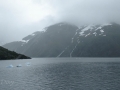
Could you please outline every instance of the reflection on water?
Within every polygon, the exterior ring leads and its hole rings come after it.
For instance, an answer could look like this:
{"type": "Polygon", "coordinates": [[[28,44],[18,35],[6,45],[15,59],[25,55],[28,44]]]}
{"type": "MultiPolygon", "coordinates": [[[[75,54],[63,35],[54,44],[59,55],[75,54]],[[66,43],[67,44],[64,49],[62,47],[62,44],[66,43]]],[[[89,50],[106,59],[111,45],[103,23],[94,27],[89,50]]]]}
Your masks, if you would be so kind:
{"type": "Polygon", "coordinates": [[[70,61],[64,59],[64,61],[63,61],[60,59],[55,60],[49,59],[34,59],[30,61],[31,63],[31,65],[29,67],[25,65],[27,61],[1,61],[0,66],[0,90],[119,90],[120,86],[119,87],[120,81],[120,63],[118,62],[83,62],[74,60],[70,61]],[[11,68],[6,68],[6,65],[13,64],[14,66],[19,64],[20,62],[22,65],[22,67],[18,68],[17,67],[11,68]]]}

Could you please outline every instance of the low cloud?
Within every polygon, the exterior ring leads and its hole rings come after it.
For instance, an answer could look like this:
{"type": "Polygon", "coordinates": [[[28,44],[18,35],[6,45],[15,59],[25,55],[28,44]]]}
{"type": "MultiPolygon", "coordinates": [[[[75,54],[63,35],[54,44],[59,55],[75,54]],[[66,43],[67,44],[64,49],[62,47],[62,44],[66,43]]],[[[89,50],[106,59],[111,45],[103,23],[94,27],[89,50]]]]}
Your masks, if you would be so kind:
{"type": "Polygon", "coordinates": [[[83,24],[96,23],[111,22],[115,22],[120,23],[120,19],[119,21],[120,15],[120,4],[119,6],[120,0],[0,0],[0,42],[8,42],[22,39],[25,36],[29,34],[39,30],[39,32],[43,28],[52,24],[64,21],[79,25],[83,24]]]}
{"type": "MultiPolygon", "coordinates": [[[[66,21],[78,23],[94,23],[111,22],[120,22],[119,17],[120,19],[120,4],[119,6],[120,0],[58,0],[60,1],[56,0],[51,0],[53,1],[48,3],[50,4],[52,8],[53,7],[56,14],[61,21],[66,21]]],[[[45,0],[47,1],[49,0],[45,0]]]]}

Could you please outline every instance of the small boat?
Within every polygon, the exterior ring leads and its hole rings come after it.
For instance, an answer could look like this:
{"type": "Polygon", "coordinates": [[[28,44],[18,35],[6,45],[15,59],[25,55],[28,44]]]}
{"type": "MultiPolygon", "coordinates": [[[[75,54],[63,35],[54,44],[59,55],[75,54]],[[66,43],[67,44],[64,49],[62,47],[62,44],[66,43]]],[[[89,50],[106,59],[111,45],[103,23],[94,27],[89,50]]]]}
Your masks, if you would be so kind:
{"type": "Polygon", "coordinates": [[[9,65],[9,66],[6,67],[8,68],[13,68],[14,66],[13,65],[9,65]]]}
{"type": "Polygon", "coordinates": [[[15,67],[22,67],[22,65],[20,64],[15,67]]]}

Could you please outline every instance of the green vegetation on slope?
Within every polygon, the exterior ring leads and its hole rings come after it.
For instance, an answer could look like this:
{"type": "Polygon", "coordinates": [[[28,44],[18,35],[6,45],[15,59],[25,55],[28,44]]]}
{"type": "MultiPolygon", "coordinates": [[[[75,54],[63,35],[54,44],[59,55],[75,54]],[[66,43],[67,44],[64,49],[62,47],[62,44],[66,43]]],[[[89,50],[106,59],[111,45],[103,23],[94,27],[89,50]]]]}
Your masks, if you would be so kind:
{"type": "Polygon", "coordinates": [[[9,50],[4,48],[0,46],[0,60],[4,60],[15,59],[30,59],[30,58],[26,56],[21,54],[17,54],[17,53],[13,51],[9,51],[9,50]]]}

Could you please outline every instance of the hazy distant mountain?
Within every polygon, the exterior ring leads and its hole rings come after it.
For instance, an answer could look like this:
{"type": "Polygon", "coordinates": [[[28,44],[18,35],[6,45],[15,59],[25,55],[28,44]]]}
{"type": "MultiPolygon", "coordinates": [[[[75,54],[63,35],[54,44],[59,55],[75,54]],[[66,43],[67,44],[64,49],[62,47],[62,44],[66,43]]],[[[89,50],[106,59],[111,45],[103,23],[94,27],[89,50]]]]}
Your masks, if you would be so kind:
{"type": "Polygon", "coordinates": [[[39,31],[32,34],[26,37],[21,41],[14,42],[6,44],[2,47],[8,48],[9,50],[13,50],[19,53],[24,54],[28,56],[35,57],[120,57],[120,25],[113,23],[97,25],[93,25],[95,24],[80,26],[80,27],[66,23],[59,23],[45,28],[44,31],[39,31]]]}
{"type": "Polygon", "coordinates": [[[0,42],[0,46],[5,44],[5,42],[1,41],[0,42]]]}
{"type": "Polygon", "coordinates": [[[18,54],[16,52],[12,51],[10,51],[0,46],[0,60],[6,60],[13,59],[11,60],[16,59],[30,59],[30,58],[24,55],[18,54]]]}

